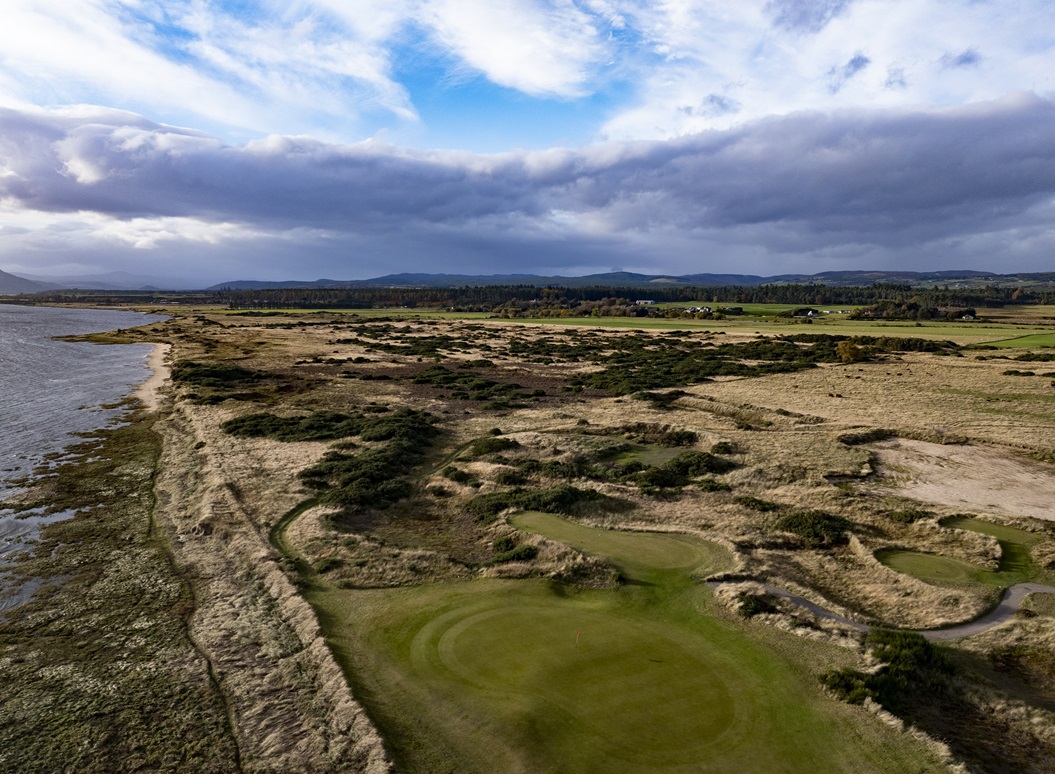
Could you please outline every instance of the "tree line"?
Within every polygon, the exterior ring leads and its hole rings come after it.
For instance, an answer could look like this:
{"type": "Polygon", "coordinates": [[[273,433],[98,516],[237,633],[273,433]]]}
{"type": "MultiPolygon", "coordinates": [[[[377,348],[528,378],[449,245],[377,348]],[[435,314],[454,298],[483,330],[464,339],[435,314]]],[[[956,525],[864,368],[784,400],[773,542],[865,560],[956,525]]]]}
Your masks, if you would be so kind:
{"type": "Polygon", "coordinates": [[[914,288],[910,285],[877,283],[869,286],[838,287],[822,285],[811,285],[616,287],[606,286],[576,288],[552,286],[542,287],[528,285],[455,287],[449,288],[389,288],[383,287],[220,290],[215,297],[233,309],[427,307],[466,311],[492,312],[499,308],[563,308],[574,310],[584,304],[592,305],[618,298],[626,304],[647,300],[663,303],[696,301],[705,304],[777,303],[781,304],[869,306],[882,304],[885,308],[936,309],[1003,306],[1010,304],[1055,304],[1055,289],[1003,288],[991,286],[976,288],[914,288]]]}

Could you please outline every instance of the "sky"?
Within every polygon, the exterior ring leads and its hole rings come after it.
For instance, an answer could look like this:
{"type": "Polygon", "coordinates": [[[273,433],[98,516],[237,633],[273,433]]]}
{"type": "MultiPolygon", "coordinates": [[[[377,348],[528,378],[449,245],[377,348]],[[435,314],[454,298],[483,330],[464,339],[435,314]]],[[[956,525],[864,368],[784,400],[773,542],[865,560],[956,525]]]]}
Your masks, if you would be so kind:
{"type": "Polygon", "coordinates": [[[126,272],[189,287],[243,279],[359,279],[400,272],[575,275],[621,270],[654,274],[741,273],[766,275],[860,269],[1055,271],[1055,4],[1048,0],[664,0],[5,0],[0,36],[0,270],[39,277],[126,272]]]}

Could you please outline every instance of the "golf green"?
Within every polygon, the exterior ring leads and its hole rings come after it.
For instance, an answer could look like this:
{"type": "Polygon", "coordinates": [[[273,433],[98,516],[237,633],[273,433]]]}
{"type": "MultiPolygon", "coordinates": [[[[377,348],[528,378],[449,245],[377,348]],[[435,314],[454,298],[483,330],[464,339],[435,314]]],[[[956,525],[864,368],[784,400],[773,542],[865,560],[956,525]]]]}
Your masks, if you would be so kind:
{"type": "Polygon", "coordinates": [[[897,549],[881,549],[874,554],[880,562],[890,568],[926,581],[950,583],[962,583],[981,582],[983,576],[989,574],[984,568],[952,558],[921,552],[897,549]]]}
{"type": "MultiPolygon", "coordinates": [[[[383,733],[399,770],[427,772],[570,772],[891,771],[933,769],[916,744],[823,695],[812,668],[772,649],[740,623],[709,613],[710,591],[691,576],[728,566],[729,557],[723,548],[685,535],[619,532],[589,528],[549,514],[523,513],[513,523],[614,561],[626,581],[614,589],[588,589],[540,578],[492,579],[384,590],[310,589],[307,593],[356,692],[383,733]]],[[[824,648],[797,642],[799,648],[824,648]]]]}
{"type": "Polygon", "coordinates": [[[1036,574],[1028,546],[1038,541],[1039,537],[1025,530],[998,524],[969,516],[954,516],[942,520],[940,524],[946,528],[967,530],[996,537],[1001,549],[999,565],[995,572],[971,563],[938,555],[902,549],[881,549],[875,553],[876,558],[887,567],[927,581],[942,583],[974,583],[1004,588],[1033,578],[1036,574]]]}

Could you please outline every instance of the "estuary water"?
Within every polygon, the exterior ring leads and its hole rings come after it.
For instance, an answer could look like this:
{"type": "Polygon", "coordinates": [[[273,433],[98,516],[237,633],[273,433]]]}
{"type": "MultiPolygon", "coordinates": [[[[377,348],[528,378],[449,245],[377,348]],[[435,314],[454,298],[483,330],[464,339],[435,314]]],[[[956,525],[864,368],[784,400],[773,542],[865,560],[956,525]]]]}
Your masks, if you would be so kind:
{"type": "MultiPolygon", "coordinates": [[[[131,312],[0,305],[0,503],[17,491],[19,480],[33,474],[78,440],[75,434],[98,430],[119,419],[122,410],[101,408],[122,400],[151,375],[146,361],[152,347],[148,344],[108,345],[54,340],[55,336],[90,333],[137,326],[164,318],[131,312]]],[[[25,595],[5,584],[2,570],[14,554],[25,549],[41,525],[62,515],[16,515],[0,508],[0,609],[7,607],[25,595]]]]}

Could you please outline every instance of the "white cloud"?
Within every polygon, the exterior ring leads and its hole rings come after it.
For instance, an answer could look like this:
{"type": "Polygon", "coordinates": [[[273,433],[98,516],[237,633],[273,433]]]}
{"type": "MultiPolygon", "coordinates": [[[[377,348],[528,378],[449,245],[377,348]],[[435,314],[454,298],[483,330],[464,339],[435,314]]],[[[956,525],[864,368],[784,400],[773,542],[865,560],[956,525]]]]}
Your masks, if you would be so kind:
{"type": "Polygon", "coordinates": [[[534,95],[553,95],[561,97],[583,96],[587,93],[590,76],[608,54],[596,19],[568,0],[425,0],[419,19],[431,27],[434,37],[468,66],[483,73],[492,82],[534,95]]]}
{"type": "Polygon", "coordinates": [[[765,116],[807,109],[828,110],[857,106],[903,107],[924,104],[953,105],[998,98],[1011,91],[1026,89],[1048,94],[1055,90],[1055,78],[1050,67],[1055,47],[1050,31],[1055,14],[1048,0],[1023,0],[1011,9],[1006,4],[948,0],[891,3],[886,0],[817,0],[784,0],[734,5],[713,1],[673,0],[627,10],[648,44],[664,56],[639,72],[639,99],[609,119],[599,134],[613,138],[672,137],[708,128],[724,128],[765,116]],[[871,61],[871,66],[831,88],[831,73],[840,71],[857,53],[871,61]],[[705,101],[712,94],[741,105],[736,113],[707,111],[705,101]],[[969,51],[977,56],[970,67],[949,67],[969,51]]]}
{"type": "Polygon", "coordinates": [[[1055,102],[1024,93],[994,102],[947,108],[796,113],[666,141],[613,142],[584,149],[486,155],[408,150],[373,141],[347,145],[279,135],[237,146],[114,111],[0,111],[0,198],[7,206],[0,262],[29,253],[67,263],[78,251],[140,256],[140,261],[191,263],[213,272],[228,259],[244,266],[242,276],[259,276],[247,256],[299,273],[311,266],[332,277],[351,253],[379,269],[486,266],[486,260],[525,270],[588,260],[629,265],[647,255],[681,266],[708,244],[730,269],[736,255],[768,255],[776,262],[803,263],[836,255],[944,263],[945,268],[963,268],[966,259],[979,264],[978,245],[1010,242],[1020,267],[1047,265],[1053,230],[1050,217],[1055,194],[1055,102]]]}

